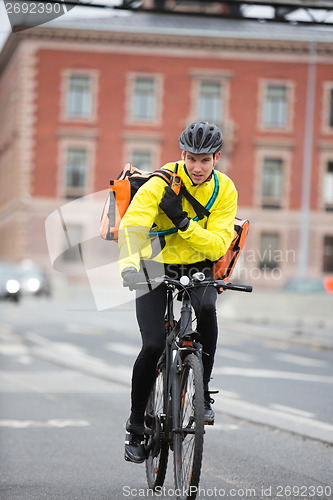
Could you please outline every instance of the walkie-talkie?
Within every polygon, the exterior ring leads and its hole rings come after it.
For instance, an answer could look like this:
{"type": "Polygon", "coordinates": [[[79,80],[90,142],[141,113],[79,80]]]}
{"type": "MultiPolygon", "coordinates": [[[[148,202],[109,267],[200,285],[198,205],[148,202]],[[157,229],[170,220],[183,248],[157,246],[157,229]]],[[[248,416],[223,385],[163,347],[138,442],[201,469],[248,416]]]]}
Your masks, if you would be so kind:
{"type": "Polygon", "coordinates": [[[177,175],[178,169],[178,163],[175,164],[175,169],[173,173],[171,178],[170,185],[171,189],[178,195],[180,191],[182,182],[180,177],[181,176],[177,175]]]}

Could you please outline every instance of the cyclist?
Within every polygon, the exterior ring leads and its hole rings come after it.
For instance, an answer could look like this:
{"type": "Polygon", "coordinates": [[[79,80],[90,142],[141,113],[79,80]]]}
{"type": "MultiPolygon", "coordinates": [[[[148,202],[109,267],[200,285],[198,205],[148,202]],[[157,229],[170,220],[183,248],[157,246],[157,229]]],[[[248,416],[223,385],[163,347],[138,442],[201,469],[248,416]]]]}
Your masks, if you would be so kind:
{"type": "MultiPolygon", "coordinates": [[[[182,160],[178,162],[178,174],[189,193],[204,206],[213,200],[209,215],[198,220],[194,208],[181,192],[177,195],[160,177],[152,177],[139,189],[122,220],[119,235],[120,258],[119,263],[124,286],[133,289],[138,282],[145,281],[145,276],[160,276],[165,274],[174,280],[185,274],[191,277],[195,272],[204,272],[207,279],[213,279],[212,264],[225,254],[233,238],[237,201],[237,192],[233,183],[226,175],[214,169],[220,159],[223,142],[222,133],[216,125],[205,122],[197,122],[189,125],[182,133],[179,139],[182,160]],[[152,239],[147,235],[152,227],[160,236],[152,239]]],[[[166,288],[162,285],[149,290],[136,292],[136,315],[142,338],[142,348],[134,364],[132,376],[131,413],[126,425],[125,459],[137,463],[143,462],[146,457],[143,439],[144,433],[144,413],[147,401],[156,376],[156,366],[165,344],[165,328],[166,288]]],[[[214,423],[214,414],[209,389],[209,383],[213,366],[218,334],[216,307],[217,293],[215,287],[197,288],[191,298],[197,319],[197,328],[203,348],[203,377],[205,396],[205,422],[214,423]]],[[[168,163],[163,168],[174,171],[176,163],[168,163]]]]}

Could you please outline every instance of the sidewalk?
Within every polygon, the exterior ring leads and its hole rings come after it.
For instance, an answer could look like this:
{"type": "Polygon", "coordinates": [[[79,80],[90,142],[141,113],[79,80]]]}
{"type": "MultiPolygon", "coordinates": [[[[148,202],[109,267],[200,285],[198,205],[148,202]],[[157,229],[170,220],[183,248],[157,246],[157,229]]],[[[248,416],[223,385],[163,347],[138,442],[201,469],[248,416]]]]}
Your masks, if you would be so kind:
{"type": "Polygon", "coordinates": [[[250,294],[246,293],[234,293],[230,291],[225,294],[218,303],[218,316],[220,324],[230,332],[273,340],[291,342],[309,346],[313,348],[322,348],[333,349],[333,295],[317,294],[296,294],[279,291],[255,291],[250,294]]]}

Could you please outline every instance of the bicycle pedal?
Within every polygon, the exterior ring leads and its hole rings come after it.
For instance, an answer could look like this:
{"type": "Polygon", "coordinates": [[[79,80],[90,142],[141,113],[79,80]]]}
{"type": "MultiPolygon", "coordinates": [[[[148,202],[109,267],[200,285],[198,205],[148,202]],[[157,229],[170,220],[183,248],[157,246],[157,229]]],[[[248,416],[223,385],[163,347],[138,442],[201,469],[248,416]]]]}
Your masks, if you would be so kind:
{"type": "Polygon", "coordinates": [[[205,425],[209,425],[213,426],[214,424],[214,420],[210,421],[205,421],[204,423],[205,425]]]}

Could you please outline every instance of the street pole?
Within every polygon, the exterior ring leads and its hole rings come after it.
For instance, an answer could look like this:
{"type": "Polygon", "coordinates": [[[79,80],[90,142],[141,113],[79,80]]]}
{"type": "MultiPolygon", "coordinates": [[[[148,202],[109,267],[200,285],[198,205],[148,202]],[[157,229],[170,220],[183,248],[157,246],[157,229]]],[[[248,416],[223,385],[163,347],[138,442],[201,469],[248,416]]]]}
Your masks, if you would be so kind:
{"type": "Polygon", "coordinates": [[[298,278],[307,278],[309,241],[311,194],[312,160],[313,162],[313,139],[314,119],[315,103],[317,52],[317,44],[313,39],[310,44],[309,53],[308,73],[307,84],[306,106],[303,153],[302,188],[301,211],[300,236],[299,241],[298,268],[298,278]]]}

